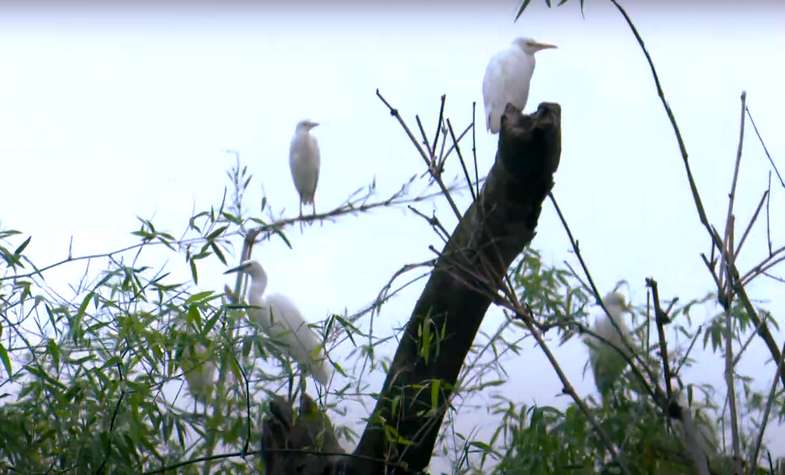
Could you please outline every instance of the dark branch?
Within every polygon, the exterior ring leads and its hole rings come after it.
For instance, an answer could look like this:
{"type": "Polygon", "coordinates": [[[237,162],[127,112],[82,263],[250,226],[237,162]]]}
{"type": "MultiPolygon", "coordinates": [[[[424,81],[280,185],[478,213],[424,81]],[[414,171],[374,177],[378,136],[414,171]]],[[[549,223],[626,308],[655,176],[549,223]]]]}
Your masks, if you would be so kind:
{"type": "Polygon", "coordinates": [[[503,118],[496,160],[477,199],[464,215],[442,252],[406,327],[375,409],[358,445],[352,464],[363,464],[361,473],[379,473],[383,466],[368,460],[384,459],[386,467],[398,466],[396,473],[420,471],[428,465],[443,417],[449,404],[459,372],[485,314],[511,262],[533,238],[543,202],[553,184],[552,175],[558,166],[561,147],[559,105],[545,103],[532,116],[524,116],[509,104],[503,118]],[[428,325],[443,336],[434,348],[424,351],[426,344],[420,336],[428,325]],[[438,385],[436,400],[432,400],[434,385],[438,385]],[[478,275],[477,269],[486,269],[483,275],[478,275]]]}

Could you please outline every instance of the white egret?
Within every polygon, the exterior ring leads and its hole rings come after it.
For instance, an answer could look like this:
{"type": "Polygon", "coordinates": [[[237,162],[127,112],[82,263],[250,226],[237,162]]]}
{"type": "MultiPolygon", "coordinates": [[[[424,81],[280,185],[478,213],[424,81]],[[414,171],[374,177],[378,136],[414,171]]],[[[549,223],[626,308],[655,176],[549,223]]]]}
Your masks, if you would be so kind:
{"type": "Polygon", "coordinates": [[[589,348],[589,355],[596,386],[599,392],[604,395],[611,389],[615,381],[621,376],[627,363],[625,359],[612,345],[621,350],[623,354],[629,355],[630,333],[623,319],[623,314],[629,310],[629,306],[625,302],[623,295],[614,291],[605,296],[604,302],[610,316],[616,324],[618,331],[613,325],[607,315],[599,315],[595,321],[593,328],[593,332],[604,340],[589,335],[585,340],[589,348]]]}
{"type": "Polygon", "coordinates": [[[527,103],[531,79],[536,65],[534,54],[542,49],[557,48],[553,45],[538,42],[530,38],[516,38],[509,47],[493,56],[486,67],[483,83],[483,94],[487,129],[494,134],[499,132],[501,119],[507,104],[510,103],[522,111],[527,103]]]}
{"type": "Polygon", "coordinates": [[[310,328],[300,312],[291,300],[284,296],[279,294],[264,296],[267,285],[267,274],[259,263],[253,260],[248,260],[224,273],[243,272],[248,274],[252,280],[248,291],[249,313],[258,324],[275,342],[279,343],[284,351],[301,365],[302,369],[312,374],[321,384],[326,385],[330,378],[332,372],[323,350],[323,346],[314,331],[310,328]]]}
{"type": "Polygon", "coordinates": [[[188,385],[189,391],[195,402],[200,401],[206,405],[209,400],[214,383],[214,377],[216,369],[216,365],[211,359],[206,347],[202,343],[196,342],[187,342],[183,348],[181,366],[188,385]]]}
{"type": "Polygon", "coordinates": [[[311,203],[315,215],[315,193],[319,177],[320,163],[320,152],[316,138],[309,133],[312,129],[320,124],[307,120],[301,120],[297,125],[290,146],[290,155],[289,160],[291,172],[295,186],[300,197],[300,216],[302,216],[302,205],[311,203]]]}

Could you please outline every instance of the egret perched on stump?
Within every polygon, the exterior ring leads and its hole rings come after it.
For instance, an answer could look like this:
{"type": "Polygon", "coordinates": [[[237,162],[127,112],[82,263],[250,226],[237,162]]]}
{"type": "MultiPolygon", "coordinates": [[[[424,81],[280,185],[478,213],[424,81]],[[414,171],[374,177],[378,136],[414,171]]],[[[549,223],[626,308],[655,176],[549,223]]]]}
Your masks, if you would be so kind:
{"type": "Polygon", "coordinates": [[[486,67],[483,83],[483,94],[487,129],[494,134],[499,132],[501,119],[508,103],[523,111],[528,98],[530,83],[535,67],[535,53],[543,49],[556,48],[554,45],[538,42],[530,38],[516,38],[509,47],[493,56],[486,67]]]}
{"type": "Polygon", "coordinates": [[[267,275],[263,268],[257,261],[248,260],[224,273],[242,272],[250,276],[251,282],[248,292],[249,314],[258,324],[267,335],[275,341],[283,351],[297,361],[303,370],[312,374],[317,381],[324,385],[328,383],[332,372],[324,353],[321,341],[305,320],[293,302],[283,295],[275,294],[265,297],[264,293],[267,286],[267,275]]]}
{"type": "Polygon", "coordinates": [[[295,133],[290,145],[290,153],[289,162],[294,183],[300,198],[300,216],[302,216],[302,205],[311,203],[315,215],[315,193],[319,177],[320,163],[320,153],[316,138],[309,133],[312,129],[320,124],[307,120],[302,120],[296,126],[295,133]]]}
{"type": "Polygon", "coordinates": [[[618,330],[613,325],[607,315],[599,315],[595,321],[593,328],[593,332],[604,340],[590,336],[584,340],[589,348],[590,361],[597,389],[603,396],[609,392],[615,382],[622,375],[627,363],[622,354],[629,356],[630,333],[623,319],[623,313],[628,312],[630,307],[625,303],[624,296],[615,291],[610,293],[605,297],[604,302],[610,316],[616,324],[618,330]],[[621,350],[621,354],[609,344],[621,350]]]}

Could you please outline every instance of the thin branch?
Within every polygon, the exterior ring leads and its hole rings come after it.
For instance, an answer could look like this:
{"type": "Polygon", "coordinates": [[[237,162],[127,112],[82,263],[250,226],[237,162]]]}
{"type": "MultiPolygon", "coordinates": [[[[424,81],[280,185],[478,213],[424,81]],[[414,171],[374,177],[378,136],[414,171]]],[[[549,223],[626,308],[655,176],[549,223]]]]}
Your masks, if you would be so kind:
{"type": "Polygon", "coordinates": [[[759,140],[768,159],[778,178],[780,182],[782,187],[785,188],[785,183],[770,154],[760,133],[759,132],[748,106],[745,109],[748,117],[759,140]]]}
{"type": "Polygon", "coordinates": [[[732,321],[730,311],[730,302],[724,311],[725,315],[725,375],[730,412],[732,444],[734,459],[737,465],[734,473],[741,473],[738,465],[740,462],[740,446],[738,420],[735,387],[733,359],[732,332],[732,321]]]}
{"type": "MultiPolygon", "coordinates": [[[[645,56],[653,77],[658,95],[672,127],[686,172],[694,203],[702,224],[706,229],[713,243],[724,255],[728,251],[723,246],[722,241],[710,225],[701,200],[694,177],[689,164],[687,150],[674,115],[668,104],[661,86],[657,72],[652,59],[637,29],[627,13],[616,0],[611,0],[611,2],[623,16],[645,56]]],[[[733,279],[730,283],[734,290],[742,299],[751,319],[756,325],[760,324],[760,319],[749,301],[742,283],[739,279],[735,263],[730,262],[733,279]]],[[[779,348],[769,330],[767,325],[763,325],[759,332],[774,360],[778,361],[782,358],[779,348]]],[[[785,369],[779,374],[785,383],[785,369]]]]}
{"type": "Polygon", "coordinates": [[[459,147],[451,122],[448,117],[446,121],[450,135],[457,153],[466,182],[472,196],[472,201],[476,201],[477,197],[474,189],[464,160],[459,147]]]}
{"type": "Polygon", "coordinates": [[[397,109],[393,108],[387,100],[383,97],[377,88],[376,93],[377,97],[382,101],[389,110],[390,114],[395,117],[421,156],[431,172],[431,174],[435,179],[444,196],[447,200],[457,218],[460,219],[461,215],[458,208],[440,177],[437,176],[436,172],[431,164],[427,154],[425,153],[420,144],[414,137],[411,131],[401,116],[397,109]]]}
{"type": "Polygon", "coordinates": [[[688,359],[690,354],[692,351],[697,340],[701,333],[702,325],[698,327],[698,328],[691,340],[691,341],[683,357],[679,361],[677,367],[673,371],[673,375],[677,377],[680,373],[681,369],[684,365],[688,359]]]}
{"type": "Polygon", "coordinates": [[[667,344],[664,328],[665,324],[670,323],[670,319],[661,308],[657,283],[653,278],[646,278],[646,285],[651,289],[655,315],[655,321],[657,329],[660,352],[660,357],[663,367],[663,374],[666,390],[666,395],[669,402],[673,399],[673,393],[671,383],[671,374],[668,355],[667,344]]]}
{"type": "Polygon", "coordinates": [[[479,185],[478,166],[476,150],[476,101],[472,101],[472,121],[471,125],[472,135],[472,151],[474,168],[476,193],[479,197],[480,190],[479,185]]]}
{"type": "Polygon", "coordinates": [[[446,94],[442,94],[440,102],[440,106],[439,117],[436,125],[432,147],[431,152],[431,156],[435,156],[436,149],[439,135],[442,127],[443,114],[445,106],[446,98],[446,94]]]}
{"type": "MultiPolygon", "coordinates": [[[[752,456],[749,462],[750,469],[749,474],[753,475],[757,466],[757,462],[763,438],[773,404],[775,400],[776,390],[778,383],[778,374],[782,371],[785,358],[781,358],[778,364],[777,370],[774,375],[766,406],[764,412],[763,417],[752,455],[752,456]]],[[[783,343],[782,354],[785,354],[785,345],[783,343]]]]}
{"type": "Polygon", "coordinates": [[[769,194],[769,190],[765,190],[763,194],[759,203],[743,234],[741,239],[738,244],[734,253],[737,260],[741,249],[750,231],[758,217],[760,211],[769,194]]]}

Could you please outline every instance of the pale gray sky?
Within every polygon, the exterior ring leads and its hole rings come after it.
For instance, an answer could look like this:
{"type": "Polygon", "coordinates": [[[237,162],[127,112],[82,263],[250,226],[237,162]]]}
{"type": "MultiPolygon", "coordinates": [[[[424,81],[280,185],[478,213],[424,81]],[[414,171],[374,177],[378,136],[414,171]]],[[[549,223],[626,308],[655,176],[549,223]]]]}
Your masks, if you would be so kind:
{"type": "MultiPolygon", "coordinates": [[[[237,149],[255,177],[248,203],[258,203],[262,184],[274,208],[297,213],[297,197],[288,171],[288,144],[297,121],[307,117],[323,123],[315,131],[322,149],[322,171],[316,199],[320,209],[330,208],[375,177],[383,196],[421,168],[420,159],[373,92],[378,88],[410,120],[418,112],[431,125],[437,117],[439,96],[447,93],[447,112],[454,125],[469,122],[473,100],[481,111],[481,79],[487,59],[516,36],[531,36],[560,46],[539,54],[527,110],[546,100],[561,103],[563,110],[563,151],[554,191],[601,289],[627,278],[633,303],[645,302],[644,277],[657,277],[663,296],[695,297],[713,289],[698,253],[708,251],[708,240],[697,220],[676,144],[655,92],[646,62],[622,18],[607,2],[587,1],[583,20],[575,0],[562,8],[547,10],[536,0],[516,25],[511,21],[517,2],[404,4],[397,9],[348,7],[299,10],[250,8],[238,3],[224,9],[203,7],[184,13],[171,6],[101,9],[90,3],[71,9],[49,7],[7,9],[0,17],[0,148],[3,165],[0,223],[34,236],[28,251],[40,265],[65,257],[72,235],[74,255],[112,250],[131,242],[137,214],[179,234],[191,212],[219,201],[225,183],[224,171],[233,161],[223,150],[237,149]]],[[[684,134],[694,171],[712,221],[722,223],[738,137],[739,93],[748,90],[748,104],[775,160],[785,152],[780,116],[785,107],[785,10],[781,3],[757,3],[746,8],[668,5],[658,9],[635,0],[626,3],[653,56],[666,92],[684,134]]],[[[440,245],[422,220],[400,211],[382,211],[289,233],[294,251],[273,240],[254,251],[270,274],[270,289],[291,296],[311,320],[366,305],[399,266],[430,257],[428,244],[440,245]]],[[[552,371],[536,349],[508,361],[509,367],[538,367],[536,388],[526,378],[512,381],[500,391],[523,402],[553,403],[561,389],[552,371]]],[[[745,223],[766,185],[769,165],[750,129],[745,144],[737,209],[739,222],[745,223]]],[[[534,244],[549,262],[573,261],[565,235],[551,207],[546,204],[534,244]]],[[[404,324],[423,284],[408,289],[384,308],[380,320],[387,329],[404,324]]],[[[578,344],[560,349],[561,358],[582,394],[594,389],[589,375],[583,380],[584,349],[578,344]]],[[[496,140],[478,128],[478,157],[481,174],[491,166],[496,140]]],[[[742,269],[761,258],[766,235],[756,230],[739,262],[742,269]]],[[[776,242],[782,243],[784,189],[774,188],[772,226],[776,242]]],[[[222,287],[221,267],[214,264],[203,268],[201,286],[217,290],[222,287]]],[[[762,280],[750,290],[759,299],[781,294],[781,288],[762,280]]],[[[447,206],[437,200],[438,212],[452,228],[447,206]]],[[[78,274],[80,267],[52,274],[52,280],[78,274]]],[[[500,317],[493,311],[484,328],[495,329],[500,317]]],[[[480,419],[468,414],[461,423],[467,430],[480,419]]],[[[179,259],[171,265],[185,276],[188,270],[179,259]]],[[[712,363],[711,373],[721,382],[721,368],[712,363]]],[[[768,386],[772,371],[766,370],[760,381],[768,386]]],[[[762,356],[758,347],[749,368],[762,356]]],[[[785,306],[771,305],[780,317],[785,306]]]]}

